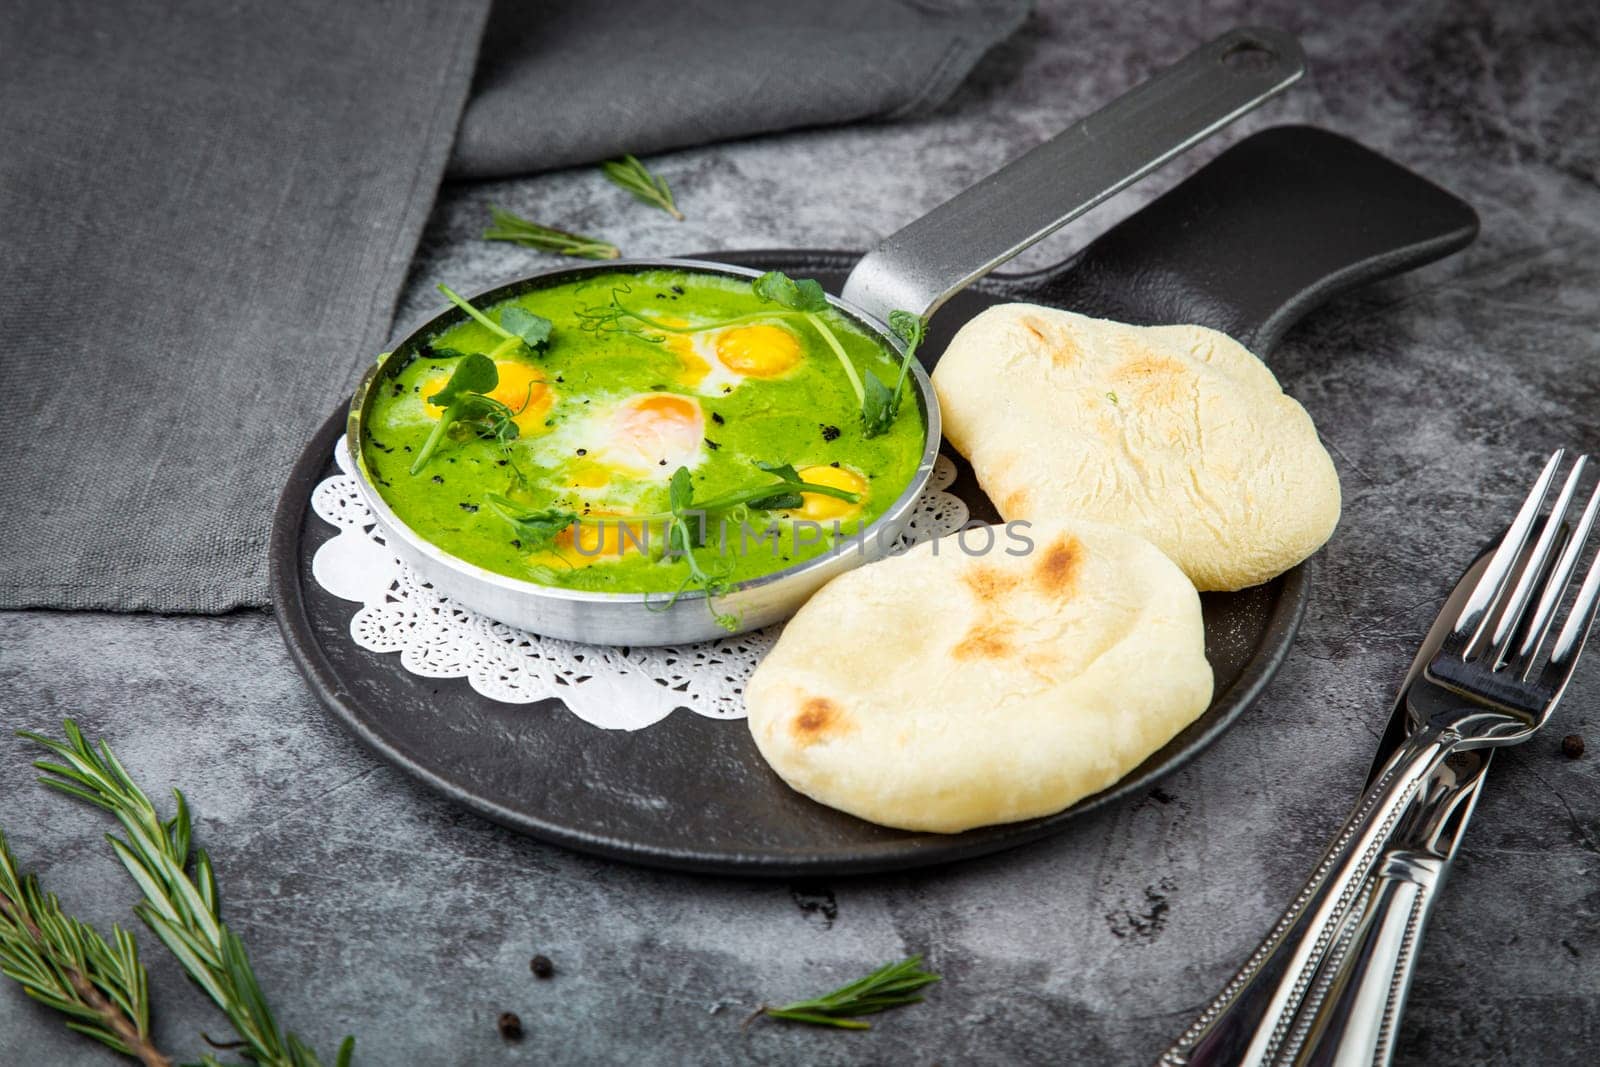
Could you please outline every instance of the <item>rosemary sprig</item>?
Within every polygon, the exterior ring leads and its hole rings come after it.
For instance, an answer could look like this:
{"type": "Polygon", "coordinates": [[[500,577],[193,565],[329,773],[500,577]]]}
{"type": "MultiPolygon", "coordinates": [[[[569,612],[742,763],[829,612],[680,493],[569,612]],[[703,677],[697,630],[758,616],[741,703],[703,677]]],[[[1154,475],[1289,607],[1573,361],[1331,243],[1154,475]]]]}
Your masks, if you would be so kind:
{"type": "Polygon", "coordinates": [[[172,1061],[151,1042],[147,978],[133,937],[118,926],[113,926],[113,948],[91,927],[63,913],[56,895],[43,893],[34,875],[21,873],[4,835],[0,831],[0,972],[17,981],[30,997],[68,1017],[67,1026],[151,1067],[171,1067],[172,1061]]]}
{"type": "Polygon", "coordinates": [[[635,197],[639,201],[661,209],[679,221],[683,221],[685,217],[678,209],[669,187],[665,179],[649,171],[635,156],[628,154],[618,159],[605,162],[600,166],[606,178],[635,197]]]}
{"type": "MultiPolygon", "coordinates": [[[[294,1034],[281,1030],[260,988],[243,943],[221,919],[219,895],[212,864],[204,849],[191,849],[191,814],[182,792],[174,788],[176,810],[171,820],[161,820],[148,796],[134,783],[104,741],[92,748],[72,719],[64,719],[65,742],[22,730],[17,734],[46,748],[62,762],[39,760],[32,765],[45,773],[40,783],[108,811],[121,824],[127,838],[107,837],[117,857],[139,887],[145,899],[133,908],[228,1018],[243,1043],[242,1050],[254,1063],[268,1067],[322,1067],[318,1056],[294,1034]]],[[[336,1055],[335,1067],[349,1067],[355,1039],[347,1036],[336,1055]]],[[[209,1065],[217,1062],[208,1055],[201,1061],[209,1065]]]]}
{"type": "Polygon", "coordinates": [[[870,1024],[860,1021],[859,1017],[923,1001],[924,997],[917,990],[940,980],[940,976],[920,969],[923,958],[920,954],[884,966],[864,977],[821,996],[776,1007],[763,1006],[754,1014],[813,1025],[859,1030],[870,1029],[870,1024]]]}
{"type": "Polygon", "coordinates": [[[493,241],[506,241],[544,252],[576,258],[597,259],[617,259],[621,254],[619,248],[613,244],[599,239],[538,224],[491,205],[491,225],[482,235],[483,239],[493,241]]]}

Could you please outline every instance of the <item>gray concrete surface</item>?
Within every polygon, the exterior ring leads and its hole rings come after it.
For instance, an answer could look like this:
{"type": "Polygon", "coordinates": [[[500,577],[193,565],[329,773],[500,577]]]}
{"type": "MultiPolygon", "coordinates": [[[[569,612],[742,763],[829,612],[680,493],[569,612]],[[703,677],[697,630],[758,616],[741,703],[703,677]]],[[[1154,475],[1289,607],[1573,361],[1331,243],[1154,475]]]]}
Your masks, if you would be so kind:
{"type": "MultiPolygon", "coordinates": [[[[1294,652],[1262,701],[1210,751],[1146,798],[1088,817],[1059,840],[947,869],[799,887],[662,874],[585,858],[516,837],[431,797],[362,750],[307,697],[266,614],[187,618],[29,613],[0,616],[3,724],[51,729],[67,714],[104,736],[151,791],[181,784],[199,812],[197,836],[217,860],[229,919],[243,933],[281,1018],[325,1051],[355,1031],[359,1064],[1147,1062],[1234,969],[1299,884],[1360,785],[1395,682],[1459,566],[1507,513],[1543,454],[1557,444],[1600,449],[1600,134],[1600,19],[1584,4],[1172,5],[1150,2],[1050,4],[936,116],[906,125],[806,132],[684,152],[659,160],[690,220],[681,224],[632,204],[588,169],[445,190],[418,260],[401,325],[435,306],[435,280],[472,288],[543,264],[534,254],[475,241],[489,200],[553,222],[606,233],[640,255],[762,245],[864,247],[1195,42],[1244,20],[1299,30],[1314,63],[1311,80],[1286,98],[1028,255],[1030,266],[1054,260],[1248,130],[1291,120],[1325,124],[1398,158],[1473,202],[1485,222],[1479,244],[1451,260],[1340,301],[1299,326],[1274,358],[1275,370],[1318,420],[1345,482],[1345,520],[1322,557],[1312,605],[1294,652]],[[818,992],[890,957],[921,950],[946,977],[925,1005],[888,1016],[865,1035],[738,1024],[756,1002],[818,992]],[[529,1036],[508,1046],[494,1032],[500,1010],[520,1012],[529,1036]],[[555,960],[557,977],[537,983],[527,969],[535,951],[555,960]]],[[[1551,733],[1500,759],[1425,948],[1401,1043],[1402,1063],[1593,1063],[1600,1042],[1600,660],[1580,677],[1551,733]],[[1563,732],[1588,734],[1590,756],[1570,762],[1557,753],[1563,732]]],[[[30,782],[27,746],[0,736],[0,821],[18,853],[72,909],[102,925],[129,921],[133,891],[104,848],[96,813],[46,796],[30,782]]],[[[64,1030],[55,1016],[0,988],[0,1064],[100,1064],[115,1058],[64,1030]]],[[[189,1059],[228,1027],[142,930],[154,986],[160,1042],[189,1059]]]]}

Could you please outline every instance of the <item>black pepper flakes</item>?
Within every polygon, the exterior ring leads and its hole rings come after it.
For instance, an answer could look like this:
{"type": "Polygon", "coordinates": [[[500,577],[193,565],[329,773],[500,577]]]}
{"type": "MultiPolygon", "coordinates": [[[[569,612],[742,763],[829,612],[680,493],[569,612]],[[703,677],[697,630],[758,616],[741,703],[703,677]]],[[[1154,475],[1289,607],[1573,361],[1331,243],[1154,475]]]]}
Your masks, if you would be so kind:
{"type": "Polygon", "coordinates": [[[580,448],[582,447],[576,449],[575,454],[580,457],[586,456],[588,451],[586,448],[580,448]]]}
{"type": "Polygon", "coordinates": [[[1561,743],[1561,752],[1567,759],[1576,760],[1583,756],[1585,749],[1584,739],[1578,734],[1569,734],[1564,737],[1561,743]]]}
{"type": "Polygon", "coordinates": [[[841,436],[841,431],[839,427],[833,425],[823,424],[820,427],[823,440],[827,442],[831,442],[837,439],[841,436]]]}
{"type": "Polygon", "coordinates": [[[685,290],[680,285],[674,284],[670,286],[672,292],[680,296],[684,294],[685,290]]]}
{"type": "Polygon", "coordinates": [[[554,967],[552,961],[546,956],[542,954],[535,954],[530,961],[530,970],[535,977],[541,979],[548,979],[554,975],[554,967]]]}
{"type": "Polygon", "coordinates": [[[460,502],[458,506],[464,511],[468,513],[475,513],[479,511],[479,506],[476,504],[465,502],[460,502]]]}
{"type": "Polygon", "coordinates": [[[714,451],[720,449],[720,443],[709,438],[704,438],[704,441],[708,448],[714,451]]]}
{"type": "Polygon", "coordinates": [[[444,484],[444,478],[440,475],[436,474],[432,476],[431,481],[436,484],[444,484]]]}
{"type": "Polygon", "coordinates": [[[725,418],[720,413],[712,412],[711,417],[712,421],[717,425],[721,425],[725,424],[725,418]]]}
{"type": "Polygon", "coordinates": [[[524,1033],[520,1018],[516,1013],[507,1011],[500,1014],[497,1020],[497,1029],[503,1040],[512,1041],[520,1040],[524,1033]]]}

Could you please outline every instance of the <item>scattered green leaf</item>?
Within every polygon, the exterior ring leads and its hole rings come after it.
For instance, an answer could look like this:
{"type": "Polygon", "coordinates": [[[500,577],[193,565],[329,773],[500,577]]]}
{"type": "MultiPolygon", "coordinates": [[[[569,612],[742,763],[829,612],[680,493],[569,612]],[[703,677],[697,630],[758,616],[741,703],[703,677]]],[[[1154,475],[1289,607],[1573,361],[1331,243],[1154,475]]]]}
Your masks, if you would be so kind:
{"type": "MultiPolygon", "coordinates": [[[[280,1027],[262,991],[243,943],[222,919],[218,887],[210,859],[204,849],[191,850],[191,816],[183,793],[173,790],[177,810],[171,819],[161,820],[148,796],[139,788],[104,742],[91,747],[71,718],[64,721],[65,742],[22,730],[17,734],[46,748],[58,761],[36,760],[42,784],[105,810],[121,824],[125,837],[107,836],[115,855],[141,890],[144,899],[133,909],[175,956],[189,976],[225,1014],[240,1039],[242,1053],[254,1063],[266,1067],[320,1067],[320,1060],[306,1044],[280,1027]]],[[[347,1063],[349,1038],[339,1053],[347,1063]]],[[[213,1066],[217,1061],[205,1056],[202,1062],[213,1066]]]]}
{"type": "Polygon", "coordinates": [[[821,996],[776,1007],[763,1006],[754,1014],[813,1025],[862,1030],[871,1028],[869,1023],[859,1021],[859,1017],[923,1001],[920,990],[941,977],[921,969],[922,955],[917,955],[886,965],[866,976],[821,996]]]}
{"type": "Polygon", "coordinates": [[[155,1046],[150,1034],[150,1008],[147,977],[133,935],[113,925],[113,944],[109,944],[95,929],[64,913],[55,894],[43,892],[34,874],[22,872],[4,836],[0,831],[0,971],[18,982],[28,996],[67,1017],[66,1026],[150,1067],[170,1067],[172,1061],[155,1046]]]}
{"type": "Polygon", "coordinates": [[[490,206],[492,224],[482,235],[485,240],[511,242],[543,252],[577,258],[605,260],[618,258],[621,254],[617,246],[599,239],[545,226],[520,217],[497,207],[490,206]]]}
{"type": "Polygon", "coordinates": [[[606,178],[635,197],[639,201],[659,208],[681,222],[685,217],[678,209],[666,180],[652,173],[634,156],[630,154],[601,164],[601,168],[606,178]]]}

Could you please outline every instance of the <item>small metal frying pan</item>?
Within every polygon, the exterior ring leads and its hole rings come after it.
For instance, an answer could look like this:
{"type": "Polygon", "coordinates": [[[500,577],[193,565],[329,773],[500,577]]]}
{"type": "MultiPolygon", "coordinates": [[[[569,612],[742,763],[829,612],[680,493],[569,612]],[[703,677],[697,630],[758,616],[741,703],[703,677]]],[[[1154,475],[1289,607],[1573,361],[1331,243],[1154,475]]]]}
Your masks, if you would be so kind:
{"type": "MultiPolygon", "coordinates": [[[[891,311],[903,310],[927,317],[953,295],[1037,241],[1292,84],[1304,74],[1304,55],[1293,36],[1266,28],[1242,28],[1216,39],[889,237],[860,260],[831,306],[899,352],[905,347],[886,325],[891,311]]],[[[547,636],[605,645],[678,645],[725,636],[698,593],[687,593],[665,608],[660,597],[578,591],[537,584],[488,571],[448,554],[407,527],[375,490],[362,455],[363,422],[382,385],[422,343],[466,318],[454,307],[419,327],[365,375],[352,398],[346,440],[362,493],[390,547],[443,594],[494,619],[547,636]]],[[[939,409],[929,377],[920,365],[913,365],[915,394],[928,434],[917,473],[892,505],[864,532],[863,549],[825,555],[738,585],[718,598],[718,608],[739,617],[741,630],[757,629],[790,616],[828,579],[888,552],[932,472],[941,440],[939,409]]],[[[639,259],[545,271],[471,297],[482,307],[596,272],[672,269],[754,278],[758,271],[705,260],[639,259]]]]}

